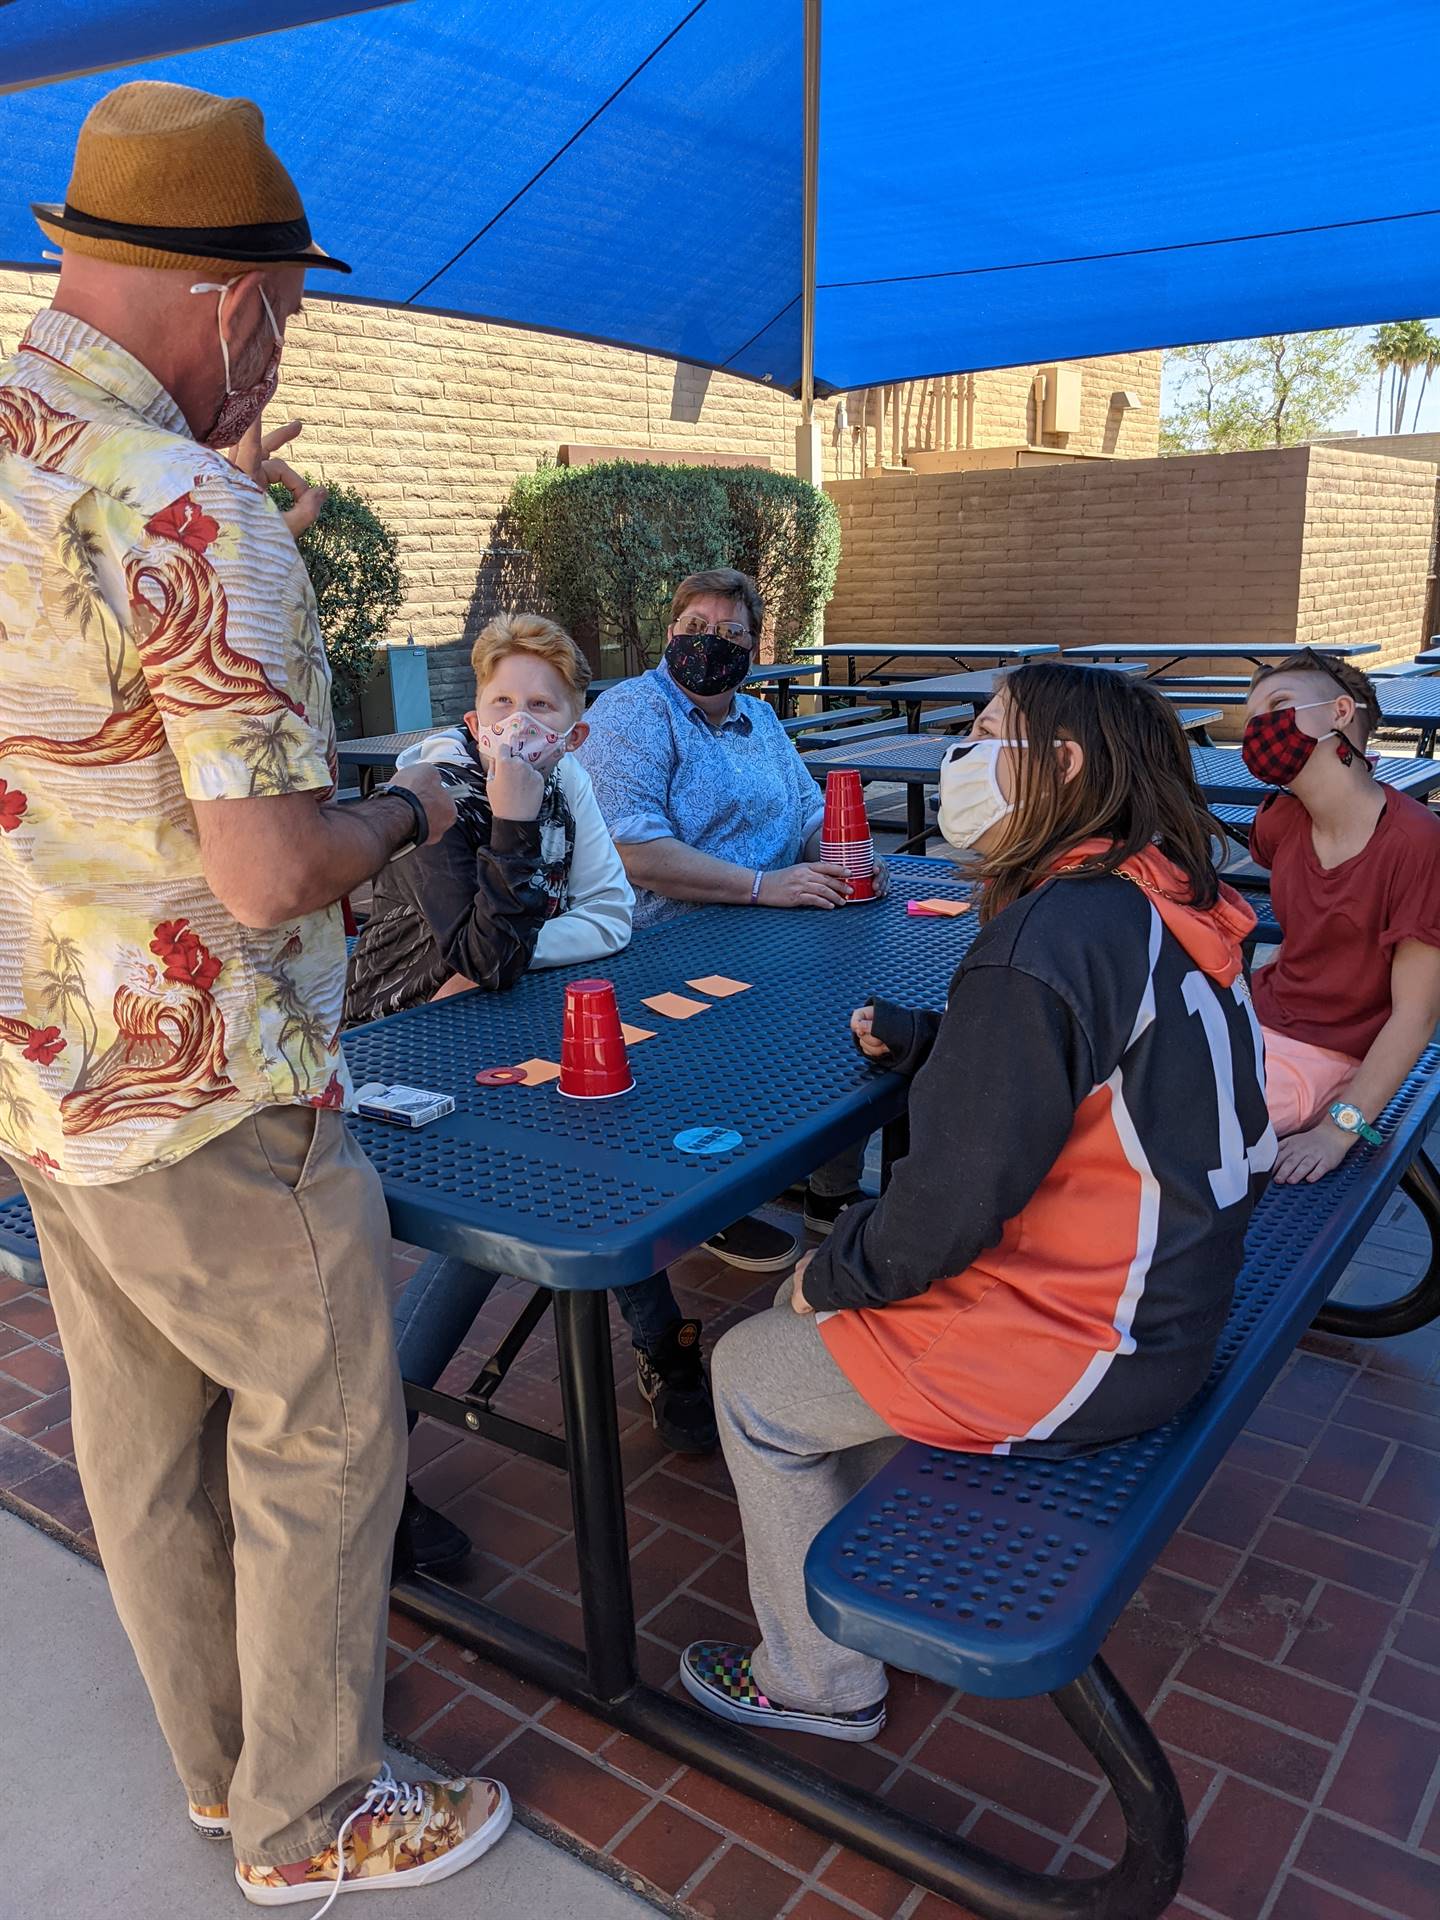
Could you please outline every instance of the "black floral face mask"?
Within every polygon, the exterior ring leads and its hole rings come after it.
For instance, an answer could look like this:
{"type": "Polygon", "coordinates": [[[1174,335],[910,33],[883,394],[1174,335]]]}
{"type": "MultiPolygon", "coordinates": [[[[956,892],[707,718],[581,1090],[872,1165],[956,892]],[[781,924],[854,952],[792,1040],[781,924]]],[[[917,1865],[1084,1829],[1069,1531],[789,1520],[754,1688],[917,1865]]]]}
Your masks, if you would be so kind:
{"type": "Polygon", "coordinates": [[[681,688],[694,695],[713,695],[734,690],[742,684],[751,668],[752,656],[749,647],[716,632],[676,634],[669,639],[664,652],[665,663],[672,677],[681,688]]]}

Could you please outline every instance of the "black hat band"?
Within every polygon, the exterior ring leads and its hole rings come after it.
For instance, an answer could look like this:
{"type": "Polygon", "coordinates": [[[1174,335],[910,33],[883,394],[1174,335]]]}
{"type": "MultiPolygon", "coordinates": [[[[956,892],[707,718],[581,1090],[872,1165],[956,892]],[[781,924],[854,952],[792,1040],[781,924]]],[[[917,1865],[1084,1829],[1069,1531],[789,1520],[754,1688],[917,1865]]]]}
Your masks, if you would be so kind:
{"type": "Polygon", "coordinates": [[[94,238],[109,239],[159,251],[254,262],[276,261],[288,255],[307,254],[313,244],[309,224],[304,214],[293,220],[224,227],[155,227],[135,225],[88,214],[67,202],[58,220],[48,209],[36,208],[37,214],[68,230],[94,238]]]}

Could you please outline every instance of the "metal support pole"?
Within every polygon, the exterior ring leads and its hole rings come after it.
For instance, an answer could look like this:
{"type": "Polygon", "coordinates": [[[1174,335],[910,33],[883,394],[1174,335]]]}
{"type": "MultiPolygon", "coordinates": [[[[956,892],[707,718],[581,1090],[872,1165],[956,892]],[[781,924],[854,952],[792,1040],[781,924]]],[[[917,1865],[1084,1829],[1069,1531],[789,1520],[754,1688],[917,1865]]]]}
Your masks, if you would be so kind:
{"type": "Polygon", "coordinates": [[[802,245],[801,340],[801,421],[796,438],[797,476],[818,485],[824,481],[819,431],[814,422],[814,368],[819,142],[821,28],[821,0],[804,0],[802,245]]]}
{"type": "Polygon", "coordinates": [[[609,1328],[608,1291],[557,1292],[554,1298],[561,1391],[568,1448],[572,1503],[590,1691],[597,1700],[614,1703],[632,1691],[637,1679],[634,1611],[609,1328]]]}
{"type": "Polygon", "coordinates": [[[1427,1154],[1422,1149],[1399,1184],[1419,1210],[1431,1238],[1431,1256],[1425,1271],[1412,1289],[1396,1299],[1376,1305],[1352,1305],[1342,1302],[1325,1304],[1311,1323],[1318,1330],[1350,1338],[1388,1338],[1417,1330],[1440,1317],[1440,1176],[1427,1154]]]}

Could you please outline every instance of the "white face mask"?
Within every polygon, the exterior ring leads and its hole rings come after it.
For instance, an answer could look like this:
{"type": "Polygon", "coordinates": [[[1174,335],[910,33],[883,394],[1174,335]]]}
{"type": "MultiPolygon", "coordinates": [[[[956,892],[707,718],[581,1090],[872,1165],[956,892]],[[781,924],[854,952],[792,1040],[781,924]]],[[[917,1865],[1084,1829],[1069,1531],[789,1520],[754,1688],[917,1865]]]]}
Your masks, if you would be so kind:
{"type": "Polygon", "coordinates": [[[1002,748],[1024,749],[1026,742],[982,737],[956,748],[942,765],[939,784],[940,798],[939,825],[943,838],[958,851],[970,850],[986,832],[1013,811],[1013,802],[1006,799],[998,781],[998,761],[1002,748]]]}
{"type": "Polygon", "coordinates": [[[562,732],[526,710],[519,710],[492,726],[477,726],[474,736],[479,753],[488,759],[509,758],[521,759],[538,771],[547,772],[563,757],[568,740],[575,730],[574,725],[562,732]]]}

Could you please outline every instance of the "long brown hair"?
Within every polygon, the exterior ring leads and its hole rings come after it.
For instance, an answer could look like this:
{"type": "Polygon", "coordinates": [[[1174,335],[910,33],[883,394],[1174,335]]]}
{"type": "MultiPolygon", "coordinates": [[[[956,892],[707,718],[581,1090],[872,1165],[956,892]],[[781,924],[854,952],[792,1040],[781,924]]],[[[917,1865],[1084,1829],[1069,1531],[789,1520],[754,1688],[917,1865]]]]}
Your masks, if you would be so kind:
{"type": "Polygon", "coordinates": [[[1017,719],[1023,719],[1027,749],[1013,756],[1017,791],[1002,845],[983,859],[981,918],[987,921],[1042,882],[1071,849],[1094,837],[1112,840],[1111,850],[1084,861],[1079,871],[1107,873],[1154,844],[1185,873],[1191,904],[1208,909],[1218,898],[1219,882],[1211,854],[1211,837],[1222,832],[1209,813],[1194,776],[1189,748],[1174,710],[1162,695],[1142,681],[1098,668],[1043,661],[1018,667],[1007,675],[1002,686],[1017,719]],[[1068,782],[1053,742],[1074,740],[1083,751],[1083,766],[1068,782]]]}

